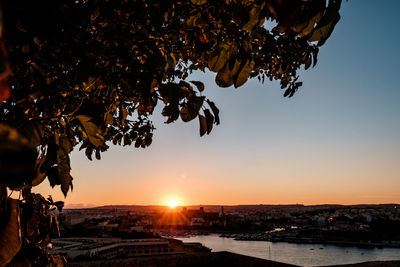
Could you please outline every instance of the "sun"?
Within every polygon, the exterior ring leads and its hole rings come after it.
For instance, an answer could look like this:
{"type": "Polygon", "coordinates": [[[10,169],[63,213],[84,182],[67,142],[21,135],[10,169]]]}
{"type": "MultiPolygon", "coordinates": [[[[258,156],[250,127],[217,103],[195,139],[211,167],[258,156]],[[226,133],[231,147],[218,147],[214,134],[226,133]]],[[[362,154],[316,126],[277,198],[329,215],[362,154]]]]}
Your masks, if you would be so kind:
{"type": "Polygon", "coordinates": [[[175,199],[169,199],[167,203],[167,205],[171,208],[176,208],[174,207],[178,206],[178,201],[175,199]]]}

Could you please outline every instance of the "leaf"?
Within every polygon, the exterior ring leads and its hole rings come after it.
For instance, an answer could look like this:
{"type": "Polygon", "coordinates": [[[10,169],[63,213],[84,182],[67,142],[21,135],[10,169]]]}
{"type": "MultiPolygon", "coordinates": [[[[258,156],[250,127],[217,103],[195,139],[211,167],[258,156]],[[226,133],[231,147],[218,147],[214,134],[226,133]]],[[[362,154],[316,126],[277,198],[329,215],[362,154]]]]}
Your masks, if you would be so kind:
{"type": "Polygon", "coordinates": [[[58,171],[57,166],[53,166],[47,170],[47,176],[51,187],[54,188],[54,186],[58,185],[62,184],[61,183],[58,176],[58,171]]]}
{"type": "Polygon", "coordinates": [[[187,91],[182,90],[182,87],[175,83],[170,82],[166,84],[161,84],[159,87],[159,92],[162,97],[163,97],[164,103],[167,103],[176,102],[184,98],[187,91]]]}
{"type": "MultiPolygon", "coordinates": [[[[8,99],[11,93],[11,91],[9,87],[5,82],[4,84],[5,79],[3,79],[3,83],[1,84],[0,85],[0,103],[8,99]]],[[[3,69],[1,70],[0,71],[0,76],[4,76],[3,77],[8,75],[8,71],[4,71],[4,69],[3,69]]]]}
{"type": "Polygon", "coordinates": [[[36,45],[39,46],[41,45],[39,39],[37,37],[33,37],[33,40],[36,45]]]}
{"type": "Polygon", "coordinates": [[[4,227],[0,230],[0,266],[4,266],[8,264],[18,252],[20,250],[22,242],[21,233],[20,217],[20,213],[17,199],[7,198],[8,206],[8,210],[10,215],[6,218],[2,217],[1,221],[6,223],[4,227]]]}
{"type": "Polygon", "coordinates": [[[44,135],[44,130],[43,125],[38,122],[34,120],[25,120],[18,128],[18,132],[22,135],[28,139],[33,147],[39,146],[41,142],[44,135]]]}
{"type": "Polygon", "coordinates": [[[147,134],[144,141],[146,146],[150,146],[152,142],[152,138],[153,134],[151,133],[149,134],[147,134]]]}
{"type": "Polygon", "coordinates": [[[139,148],[140,147],[142,143],[142,139],[141,138],[137,138],[135,142],[135,145],[133,145],[137,148],[139,148]]]}
{"type": "Polygon", "coordinates": [[[209,100],[207,100],[207,102],[214,114],[215,118],[215,122],[218,126],[220,123],[219,114],[219,110],[214,103],[215,102],[213,102],[209,100]]]}
{"type": "Polygon", "coordinates": [[[172,52],[166,55],[167,61],[167,69],[173,70],[175,68],[176,64],[176,62],[177,62],[175,57],[173,53],[172,52]]]}
{"type": "Polygon", "coordinates": [[[119,115],[119,117],[121,125],[126,125],[126,120],[128,113],[124,105],[121,104],[120,107],[119,112],[120,110],[119,115]]]}
{"type": "MultiPolygon", "coordinates": [[[[129,134],[127,134],[123,136],[123,146],[131,145],[132,142],[130,138],[129,134]]],[[[97,154],[96,157],[97,159],[97,154]]]]}
{"type": "Polygon", "coordinates": [[[287,88],[289,89],[286,89],[283,96],[286,97],[291,93],[292,89],[291,88],[287,88]]]}
{"type": "Polygon", "coordinates": [[[234,62],[233,63],[229,63],[225,65],[225,66],[217,75],[215,79],[217,84],[221,87],[228,87],[234,84],[235,78],[242,64],[240,60],[236,58],[236,59],[232,57],[230,61],[234,62]]]}
{"type": "Polygon", "coordinates": [[[200,16],[200,14],[199,13],[195,13],[195,14],[189,17],[185,22],[187,26],[192,27],[196,26],[196,22],[200,16]]]}
{"type": "Polygon", "coordinates": [[[229,58],[230,53],[228,49],[230,49],[230,46],[226,44],[224,44],[220,46],[220,48],[217,54],[210,58],[209,57],[208,63],[208,67],[211,71],[215,72],[219,72],[225,65],[227,62],[229,58]]]}
{"type": "Polygon", "coordinates": [[[198,113],[198,112],[203,104],[205,97],[206,96],[192,96],[188,98],[188,103],[192,109],[198,113]]]}
{"type": "Polygon", "coordinates": [[[318,46],[322,46],[330,36],[333,31],[335,26],[340,19],[340,18],[339,14],[331,23],[327,25],[320,28],[314,30],[312,35],[309,40],[309,41],[318,40],[318,46]]]}
{"type": "Polygon", "coordinates": [[[187,104],[185,104],[183,108],[180,111],[180,116],[183,122],[188,122],[194,119],[197,115],[197,113],[190,109],[189,105],[187,104]]]}
{"type": "MultiPolygon", "coordinates": [[[[60,237],[59,225],[57,217],[49,216],[50,221],[49,225],[51,234],[54,236],[60,237]]],[[[54,209],[53,207],[52,209],[54,209]]]]}
{"type": "Polygon", "coordinates": [[[318,12],[314,17],[307,21],[299,25],[297,25],[290,28],[296,32],[297,32],[300,37],[303,36],[305,36],[311,33],[314,28],[315,24],[319,22],[323,16],[323,12],[321,11],[322,12],[318,12]]]}
{"type": "Polygon", "coordinates": [[[265,5],[265,2],[262,2],[264,3],[260,6],[261,5],[256,5],[250,10],[249,15],[249,21],[242,27],[246,30],[250,32],[254,27],[255,26],[259,23],[260,19],[260,13],[263,9],[265,5]]]}
{"type": "Polygon", "coordinates": [[[208,135],[211,131],[213,127],[214,120],[214,116],[211,113],[209,109],[205,109],[204,112],[207,123],[207,133],[208,135]]]}
{"type": "Polygon", "coordinates": [[[237,88],[241,86],[248,80],[249,76],[255,65],[255,63],[253,59],[249,60],[248,59],[244,65],[243,65],[238,74],[235,83],[235,88],[237,88]]]}
{"type": "Polygon", "coordinates": [[[205,117],[203,115],[199,114],[199,118],[200,130],[200,136],[203,136],[207,131],[207,121],[205,117]]]}
{"type": "Polygon", "coordinates": [[[59,177],[61,184],[61,190],[63,193],[65,197],[66,197],[69,190],[71,188],[72,191],[72,181],[73,179],[70,173],[71,168],[70,168],[69,164],[65,164],[65,161],[60,164],[62,165],[57,168],[61,171],[59,171],[59,177]]]}
{"type": "Polygon", "coordinates": [[[168,117],[168,119],[166,123],[170,123],[173,122],[179,118],[179,108],[178,104],[170,104],[165,106],[162,111],[162,115],[168,117]]]}
{"type": "Polygon", "coordinates": [[[195,5],[202,5],[208,2],[206,1],[208,0],[191,0],[191,2],[195,5]]]}
{"type": "Polygon", "coordinates": [[[324,15],[317,25],[316,27],[311,34],[311,35],[308,40],[311,42],[316,41],[318,41],[318,46],[322,46],[329,37],[333,31],[335,27],[335,26],[340,19],[339,8],[340,10],[340,1],[329,1],[329,2],[328,6],[324,15]]]}
{"type": "Polygon", "coordinates": [[[203,83],[199,81],[189,81],[194,84],[200,92],[203,92],[205,87],[203,83]]]}
{"type": "Polygon", "coordinates": [[[182,80],[179,82],[179,86],[184,87],[185,92],[187,90],[191,91],[193,90],[192,86],[187,82],[182,80]]]}
{"type": "Polygon", "coordinates": [[[305,65],[305,70],[307,70],[311,65],[312,60],[310,56],[307,56],[306,62],[305,65]]]}
{"type": "Polygon", "coordinates": [[[229,64],[226,64],[224,68],[218,72],[217,77],[216,75],[215,81],[217,85],[224,88],[233,85],[234,81],[233,80],[233,76],[231,71],[229,68],[229,64]]]}
{"type": "Polygon", "coordinates": [[[56,143],[59,147],[65,154],[69,154],[73,149],[73,145],[67,135],[63,134],[61,135],[56,135],[56,143]]]}
{"type": "Polygon", "coordinates": [[[62,201],[57,201],[52,204],[55,205],[59,211],[60,212],[61,212],[64,206],[64,202],[62,201]]]}
{"type": "Polygon", "coordinates": [[[89,160],[93,160],[92,159],[93,148],[91,147],[87,147],[85,151],[85,154],[89,160]]]}
{"type": "Polygon", "coordinates": [[[91,15],[90,17],[93,22],[99,15],[99,8],[97,7],[91,15]]]}
{"type": "Polygon", "coordinates": [[[40,184],[46,177],[46,173],[41,171],[44,161],[45,163],[46,158],[47,157],[43,156],[37,159],[35,167],[36,171],[36,175],[32,181],[31,184],[32,186],[36,186],[40,184]]]}
{"type": "Polygon", "coordinates": [[[96,149],[95,156],[97,160],[100,160],[101,159],[100,150],[98,149],[96,149]]]}
{"type": "Polygon", "coordinates": [[[61,189],[64,195],[66,196],[72,183],[73,178],[72,177],[70,173],[71,168],[70,166],[70,162],[69,153],[73,150],[73,146],[72,144],[66,135],[59,135],[61,136],[56,136],[56,144],[58,145],[57,156],[57,169],[58,179],[61,185],[61,189]]]}
{"type": "Polygon", "coordinates": [[[93,144],[93,145],[97,147],[103,145],[104,143],[104,138],[101,134],[101,132],[96,124],[94,124],[91,120],[92,118],[88,116],[84,115],[77,115],[76,117],[80,122],[84,128],[88,138],[89,142],[93,144]]]}
{"type": "Polygon", "coordinates": [[[198,113],[200,109],[203,104],[205,97],[203,96],[200,97],[196,96],[192,96],[188,98],[188,101],[181,110],[180,113],[182,121],[187,122],[192,120],[197,117],[198,113]]]}
{"type": "Polygon", "coordinates": [[[113,125],[114,120],[113,115],[113,113],[111,112],[105,112],[104,115],[104,121],[106,125],[113,125]]]}
{"type": "Polygon", "coordinates": [[[315,51],[314,49],[312,54],[313,62],[313,67],[314,67],[316,66],[318,57],[317,58],[318,54],[318,50],[319,52],[318,47],[315,51]]]}

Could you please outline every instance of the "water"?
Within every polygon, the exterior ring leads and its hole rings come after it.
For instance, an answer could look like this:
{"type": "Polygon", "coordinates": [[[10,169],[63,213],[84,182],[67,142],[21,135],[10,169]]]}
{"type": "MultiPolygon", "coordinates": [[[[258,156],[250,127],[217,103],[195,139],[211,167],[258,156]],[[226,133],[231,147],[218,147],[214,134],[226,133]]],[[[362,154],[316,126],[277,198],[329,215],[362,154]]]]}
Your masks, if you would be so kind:
{"type": "Polygon", "coordinates": [[[199,242],[211,249],[215,252],[220,251],[226,251],[270,260],[304,266],[314,266],[357,263],[368,261],[396,260],[400,260],[400,248],[369,248],[343,247],[331,245],[311,244],[295,244],[282,242],[276,243],[265,241],[237,241],[231,238],[221,238],[216,235],[204,235],[202,236],[195,236],[187,238],[175,238],[187,242],[199,242]]]}

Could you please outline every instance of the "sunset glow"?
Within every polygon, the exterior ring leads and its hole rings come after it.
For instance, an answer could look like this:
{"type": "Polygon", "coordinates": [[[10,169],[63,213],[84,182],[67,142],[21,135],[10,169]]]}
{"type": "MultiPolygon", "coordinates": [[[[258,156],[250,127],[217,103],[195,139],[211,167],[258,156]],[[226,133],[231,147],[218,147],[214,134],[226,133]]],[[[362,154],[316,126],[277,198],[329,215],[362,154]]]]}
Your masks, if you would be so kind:
{"type": "Polygon", "coordinates": [[[167,204],[170,208],[174,208],[178,205],[178,201],[175,199],[169,199],[167,203],[167,204]]]}

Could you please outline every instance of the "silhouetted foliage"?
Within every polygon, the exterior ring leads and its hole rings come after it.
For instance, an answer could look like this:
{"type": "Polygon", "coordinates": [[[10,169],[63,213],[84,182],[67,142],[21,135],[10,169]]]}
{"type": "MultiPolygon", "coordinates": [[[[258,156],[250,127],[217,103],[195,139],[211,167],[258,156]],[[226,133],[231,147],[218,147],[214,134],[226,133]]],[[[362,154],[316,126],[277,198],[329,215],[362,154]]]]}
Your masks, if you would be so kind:
{"type": "MultiPolygon", "coordinates": [[[[1,166],[1,195],[5,200],[0,206],[5,210],[6,205],[14,205],[11,199],[4,198],[5,187],[24,191],[25,199],[31,198],[30,189],[47,178],[52,186],[60,185],[65,196],[72,185],[72,180],[69,154],[78,143],[90,161],[94,155],[98,160],[109,147],[107,142],[144,148],[151,145],[154,127],[149,118],[158,102],[163,106],[162,115],[166,117],[166,123],[172,123],[180,118],[184,123],[199,117],[200,135],[209,134],[215,124],[220,124],[218,107],[204,96],[204,84],[200,81],[187,81],[189,74],[196,70],[204,71],[209,70],[216,73],[215,83],[221,87],[240,87],[250,78],[279,80],[285,96],[292,97],[301,85],[297,72],[302,67],[307,69],[317,63],[318,47],[322,45],[330,35],[339,19],[340,0],[283,1],[279,0],[237,0],[215,1],[199,0],[183,1],[161,0],[148,1],[142,0],[123,1],[91,0],[42,0],[38,1],[20,0],[3,0],[2,5],[4,20],[4,39],[12,72],[9,80],[12,94],[0,109],[0,121],[18,131],[14,138],[20,143],[0,151],[2,157],[15,148],[15,155],[25,155],[29,159],[13,159],[10,165],[21,166],[16,172],[4,174],[7,167],[1,166]],[[271,30],[265,26],[273,23],[277,24],[271,30]]],[[[17,241],[15,249],[7,254],[10,258],[1,258],[0,263],[8,262],[18,250],[17,241]]],[[[5,133],[1,142],[13,139],[11,135],[5,133]]],[[[6,89],[1,89],[2,100],[8,96],[6,89]]],[[[44,245],[49,239],[40,232],[44,245]]],[[[42,201],[47,208],[55,203],[42,201]]],[[[12,229],[21,229],[13,223],[12,229]]],[[[29,233],[23,238],[30,239],[29,233]]]]}

